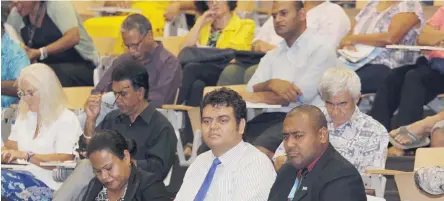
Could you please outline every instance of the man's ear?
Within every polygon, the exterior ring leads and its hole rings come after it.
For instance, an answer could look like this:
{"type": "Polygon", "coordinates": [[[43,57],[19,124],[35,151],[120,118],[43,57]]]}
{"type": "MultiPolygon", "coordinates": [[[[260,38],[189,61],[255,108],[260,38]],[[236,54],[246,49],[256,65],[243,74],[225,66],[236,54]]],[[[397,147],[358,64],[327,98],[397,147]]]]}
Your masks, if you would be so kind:
{"type": "Polygon", "coordinates": [[[241,135],[243,135],[245,130],[246,124],[246,120],[243,118],[242,118],[239,123],[238,128],[238,133],[241,135]]]}
{"type": "Polygon", "coordinates": [[[361,98],[361,94],[359,93],[356,97],[354,97],[355,104],[356,106],[359,102],[361,98]]]}
{"type": "Polygon", "coordinates": [[[142,87],[138,87],[140,88],[137,90],[138,95],[141,100],[145,99],[144,95],[145,93],[145,91],[146,89],[142,87]]]}
{"type": "Polygon", "coordinates": [[[306,19],[306,10],[303,8],[301,8],[298,12],[298,16],[300,21],[305,21],[306,19]]]}
{"type": "Polygon", "coordinates": [[[319,130],[320,140],[322,144],[324,144],[328,143],[329,136],[328,133],[328,129],[325,127],[324,127],[319,130]]]}
{"type": "Polygon", "coordinates": [[[151,29],[150,31],[147,32],[146,38],[149,40],[154,40],[153,34],[151,29]]]}

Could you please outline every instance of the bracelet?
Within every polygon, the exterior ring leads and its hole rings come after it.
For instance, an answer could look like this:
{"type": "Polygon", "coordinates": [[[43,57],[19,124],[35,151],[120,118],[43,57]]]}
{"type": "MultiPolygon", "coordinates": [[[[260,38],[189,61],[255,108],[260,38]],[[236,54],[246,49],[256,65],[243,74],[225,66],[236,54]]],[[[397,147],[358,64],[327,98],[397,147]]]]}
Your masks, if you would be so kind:
{"type": "Polygon", "coordinates": [[[91,140],[92,136],[86,136],[84,132],[83,134],[82,134],[84,138],[89,140],[90,138],[91,140]]]}
{"type": "Polygon", "coordinates": [[[40,60],[43,60],[47,58],[48,56],[47,50],[46,47],[43,47],[39,49],[41,55],[40,56],[40,60]]]}

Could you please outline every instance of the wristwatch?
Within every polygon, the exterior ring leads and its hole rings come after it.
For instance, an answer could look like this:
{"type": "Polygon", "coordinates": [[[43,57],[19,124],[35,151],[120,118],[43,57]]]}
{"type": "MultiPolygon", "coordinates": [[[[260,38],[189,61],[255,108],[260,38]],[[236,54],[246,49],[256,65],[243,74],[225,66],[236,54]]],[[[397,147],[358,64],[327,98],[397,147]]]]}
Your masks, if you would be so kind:
{"type": "Polygon", "coordinates": [[[26,161],[29,162],[31,158],[32,157],[36,154],[32,152],[27,152],[27,154],[28,156],[26,161]]]}

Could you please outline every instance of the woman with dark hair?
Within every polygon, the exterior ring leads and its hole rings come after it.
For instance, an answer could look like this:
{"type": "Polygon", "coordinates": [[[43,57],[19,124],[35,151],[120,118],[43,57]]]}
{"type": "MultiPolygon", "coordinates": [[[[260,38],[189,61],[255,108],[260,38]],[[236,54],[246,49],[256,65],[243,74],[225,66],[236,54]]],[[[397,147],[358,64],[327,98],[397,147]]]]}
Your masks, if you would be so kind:
{"type": "Polygon", "coordinates": [[[181,45],[181,49],[187,47],[199,45],[202,46],[206,46],[218,48],[230,48],[238,50],[250,50],[252,41],[254,37],[254,31],[255,25],[253,21],[248,19],[240,19],[238,15],[234,11],[237,5],[237,1],[195,1],[195,5],[196,9],[199,13],[203,13],[201,17],[198,18],[195,24],[185,38],[181,45]]]}
{"type": "Polygon", "coordinates": [[[131,157],[136,151],[136,144],[134,140],[128,141],[117,131],[105,130],[95,134],[91,139],[88,145],[87,151],[87,155],[92,164],[94,173],[97,177],[92,179],[89,184],[82,201],[106,201],[111,200],[124,201],[162,201],[167,200],[165,187],[162,181],[157,180],[154,174],[146,172],[137,168],[133,163],[131,157]]]}
{"type": "Polygon", "coordinates": [[[68,1],[21,1],[13,0],[14,7],[8,17],[7,21],[20,35],[24,41],[25,49],[30,60],[34,62],[44,63],[51,67],[55,72],[63,87],[78,86],[93,86],[93,71],[98,63],[99,57],[90,37],[83,26],[83,21],[76,11],[72,3],[68,1]]]}

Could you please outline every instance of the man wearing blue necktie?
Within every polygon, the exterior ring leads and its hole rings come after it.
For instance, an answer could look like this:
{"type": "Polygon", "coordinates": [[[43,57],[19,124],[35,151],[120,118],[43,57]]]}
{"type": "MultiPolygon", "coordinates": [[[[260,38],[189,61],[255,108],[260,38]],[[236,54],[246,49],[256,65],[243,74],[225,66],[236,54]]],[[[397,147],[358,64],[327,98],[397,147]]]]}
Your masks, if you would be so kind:
{"type": "Polygon", "coordinates": [[[288,162],[281,167],[272,188],[268,200],[271,201],[367,201],[363,182],[359,173],[355,167],[338,153],[329,142],[327,125],[327,121],[321,110],[315,106],[311,105],[301,105],[291,110],[287,115],[283,124],[284,146],[287,153],[288,162]]]}
{"type": "Polygon", "coordinates": [[[175,201],[262,201],[266,200],[276,176],[276,173],[272,164],[266,155],[250,144],[243,141],[242,137],[244,132],[246,121],[246,103],[239,94],[232,90],[224,88],[213,91],[207,94],[202,101],[201,106],[201,115],[202,135],[204,142],[212,149],[198,156],[188,169],[184,178],[182,186],[176,197],[175,201]]]}

